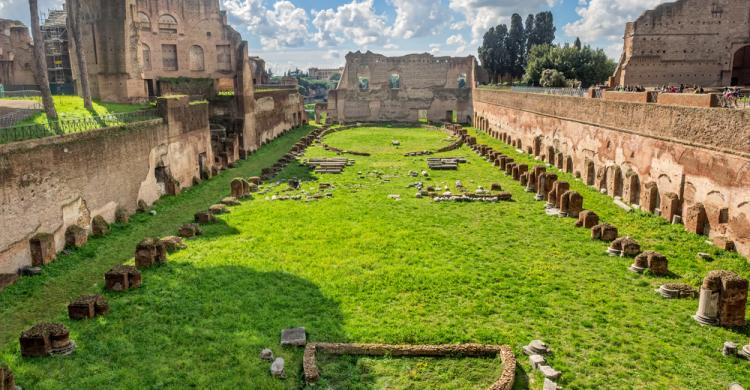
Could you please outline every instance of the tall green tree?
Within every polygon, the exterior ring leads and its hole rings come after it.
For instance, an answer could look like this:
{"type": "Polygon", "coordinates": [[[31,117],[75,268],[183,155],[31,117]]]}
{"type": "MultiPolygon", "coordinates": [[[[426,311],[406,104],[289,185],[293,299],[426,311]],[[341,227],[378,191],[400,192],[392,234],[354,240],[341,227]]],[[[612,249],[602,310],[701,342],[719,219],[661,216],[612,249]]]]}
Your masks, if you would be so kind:
{"type": "Polygon", "coordinates": [[[36,80],[41,92],[43,106],[48,119],[52,120],[57,119],[57,115],[49,83],[48,69],[47,66],[44,41],[41,30],[39,18],[38,0],[29,0],[29,4],[31,19],[31,29],[34,46],[33,54],[34,64],[34,72],[36,80]]]}
{"type": "Polygon", "coordinates": [[[535,17],[534,28],[534,40],[533,45],[542,45],[546,44],[550,45],[554,42],[556,29],[554,25],[554,18],[551,11],[539,12],[535,17]]]}
{"type": "Polygon", "coordinates": [[[513,78],[519,78],[524,74],[525,60],[526,38],[524,33],[523,20],[519,14],[514,13],[511,18],[511,24],[506,41],[506,48],[508,59],[508,73],[513,78]]]}
{"type": "Polygon", "coordinates": [[[577,37],[574,43],[574,47],[579,50],[582,48],[582,43],[579,37],[577,37]]]}
{"type": "Polygon", "coordinates": [[[530,51],[532,46],[532,42],[534,42],[534,28],[535,18],[533,14],[529,14],[527,17],[525,22],[524,33],[526,41],[525,55],[525,59],[524,63],[526,63],[528,58],[528,54],[530,51]]]}

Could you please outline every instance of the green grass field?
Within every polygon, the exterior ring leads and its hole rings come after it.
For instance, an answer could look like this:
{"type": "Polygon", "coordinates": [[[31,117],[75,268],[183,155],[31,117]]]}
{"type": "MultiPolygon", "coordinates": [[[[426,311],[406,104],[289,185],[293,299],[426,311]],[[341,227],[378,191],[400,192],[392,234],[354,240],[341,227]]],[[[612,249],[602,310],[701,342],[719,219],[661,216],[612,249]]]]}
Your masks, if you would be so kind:
{"type": "MultiPolygon", "coordinates": [[[[123,103],[93,102],[94,112],[88,110],[84,107],[83,98],[76,96],[53,96],[54,103],[60,120],[76,118],[90,118],[94,116],[102,116],[110,114],[131,112],[148,109],[148,104],[125,104],[123,103]]],[[[46,114],[41,112],[17,124],[18,125],[41,124],[48,122],[46,114]]],[[[41,98],[37,97],[29,99],[41,102],[41,98]]]]}
{"type": "MultiPolygon", "coordinates": [[[[311,341],[436,344],[468,342],[511,345],[519,360],[516,388],[541,388],[542,376],[530,368],[520,349],[532,339],[544,339],[554,351],[548,361],[563,373],[561,384],[567,388],[721,389],[735,380],[750,385],[750,363],[720,355],[724,340],[747,344],[749,329],[732,330],[699,326],[691,317],[697,308],[697,300],[664,300],[653,291],[663,282],[684,281],[696,286],[710,269],[729,269],[750,277],[750,268],[742,257],[710,247],[702,238],[647,214],[622,212],[606,197],[563,174],[585,198],[585,206],[639,241],[644,248],[667,254],[674,277],[669,279],[635,275],[627,270],[630,260],[605,256],[606,244],[590,240],[588,230],[574,228],[574,219],[546,217],[543,203],[534,201],[519,185],[465,147],[445,155],[469,158],[457,171],[432,172],[428,185],[452,187],[460,179],[470,190],[496,182],[512,193],[515,201],[495,204],[439,203],[415,198],[409,171],[426,169],[425,158],[403,157],[404,152],[438,148],[451,142],[443,131],[422,129],[361,128],[332,134],[325,142],[337,148],[373,153],[371,157],[353,157],[357,163],[340,175],[317,175],[300,166],[289,166],[278,180],[296,177],[306,180],[301,189],[316,193],[319,182],[334,183],[333,198],[312,202],[269,200],[273,194],[292,194],[283,183],[239,205],[206,230],[204,236],[187,241],[189,248],[170,256],[169,265],[144,271],[143,288],[122,294],[107,293],[112,313],[89,322],[67,321],[65,305],[81,293],[102,293],[103,272],[114,264],[131,260],[136,243],[145,236],[174,234],[179,225],[228,194],[232,177],[254,175],[284,153],[306,130],[296,130],[265,147],[235,169],[156,205],[156,217],[140,214],[129,225],[116,227],[111,235],[57,260],[39,278],[25,279],[0,294],[0,359],[12,367],[21,386],[30,389],[168,388],[263,389],[297,389],[302,386],[301,349],[279,347],[279,334],[283,328],[305,326],[311,341]],[[68,358],[21,359],[17,339],[21,330],[40,320],[64,322],[79,348],[68,358]],[[271,379],[268,364],[257,357],[266,346],[287,361],[287,379],[271,379]],[[697,252],[709,252],[717,258],[712,264],[696,260],[697,252]],[[401,194],[402,201],[388,200],[388,194],[401,194]],[[395,138],[402,143],[399,149],[390,144],[395,138]]],[[[496,359],[407,359],[322,356],[320,389],[486,388],[501,371],[496,359]]],[[[531,159],[480,134],[480,140],[529,163],[531,159]]],[[[308,149],[306,157],[333,156],[317,146],[308,149]]]]}

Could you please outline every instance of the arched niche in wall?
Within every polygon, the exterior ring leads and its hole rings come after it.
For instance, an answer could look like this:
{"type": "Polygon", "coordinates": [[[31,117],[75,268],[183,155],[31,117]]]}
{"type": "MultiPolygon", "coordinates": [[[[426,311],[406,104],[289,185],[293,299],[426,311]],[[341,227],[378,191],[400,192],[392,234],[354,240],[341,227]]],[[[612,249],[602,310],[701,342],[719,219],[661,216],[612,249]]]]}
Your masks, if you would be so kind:
{"type": "Polygon", "coordinates": [[[191,71],[204,71],[205,69],[204,52],[203,48],[197,45],[192,45],[189,51],[189,66],[191,71]]]}

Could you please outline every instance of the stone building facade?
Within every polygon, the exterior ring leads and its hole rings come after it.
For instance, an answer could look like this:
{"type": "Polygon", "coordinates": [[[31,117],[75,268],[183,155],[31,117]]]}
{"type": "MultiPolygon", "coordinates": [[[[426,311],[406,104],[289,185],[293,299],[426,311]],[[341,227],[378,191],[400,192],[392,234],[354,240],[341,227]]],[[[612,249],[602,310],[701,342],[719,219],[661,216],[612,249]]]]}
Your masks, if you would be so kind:
{"type": "Polygon", "coordinates": [[[33,72],[33,53],[32,40],[28,29],[25,25],[18,21],[4,19],[0,19],[0,83],[6,87],[25,86],[32,86],[36,84],[35,78],[33,72]]]}
{"type": "Polygon", "coordinates": [[[181,87],[192,93],[202,85],[209,89],[225,80],[233,80],[240,65],[240,47],[243,42],[240,34],[228,24],[226,13],[222,11],[218,0],[81,0],[82,31],[89,70],[92,93],[96,98],[112,101],[131,101],[160,95],[162,87],[172,92],[181,87]]]}
{"type": "Polygon", "coordinates": [[[476,61],[474,57],[435,57],[429,54],[415,54],[399,57],[388,57],[367,51],[347,54],[345,67],[337,89],[330,91],[328,103],[329,119],[341,122],[369,121],[378,122],[390,121],[399,122],[415,122],[426,119],[432,121],[471,121],[472,109],[472,88],[475,83],[476,61]]]}
{"type": "Polygon", "coordinates": [[[680,0],[675,2],[663,4],[652,10],[647,11],[635,21],[626,25],[623,53],[610,85],[637,85],[650,86],[686,84],[704,86],[750,85],[750,3],[746,0],[680,0]]]}

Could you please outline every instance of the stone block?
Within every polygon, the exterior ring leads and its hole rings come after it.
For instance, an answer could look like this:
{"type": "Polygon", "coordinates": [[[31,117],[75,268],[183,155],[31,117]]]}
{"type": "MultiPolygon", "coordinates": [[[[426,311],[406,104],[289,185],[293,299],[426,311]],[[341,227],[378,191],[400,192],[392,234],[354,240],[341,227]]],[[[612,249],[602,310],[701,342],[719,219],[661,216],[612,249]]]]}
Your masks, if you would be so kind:
{"type": "Polygon", "coordinates": [[[661,202],[661,216],[668,221],[671,222],[673,221],[675,215],[679,215],[680,211],[680,200],[678,195],[671,192],[667,192],[664,196],[661,202]]]}
{"type": "Polygon", "coordinates": [[[211,213],[206,211],[202,211],[195,214],[194,219],[196,223],[203,224],[210,224],[216,222],[216,220],[215,216],[211,213]]]}
{"type": "Polygon", "coordinates": [[[92,227],[92,235],[96,237],[101,237],[106,235],[109,233],[110,229],[109,225],[105,219],[100,215],[93,217],[91,225],[92,227]]]}
{"type": "Polygon", "coordinates": [[[109,306],[107,300],[100,295],[92,295],[90,296],[82,296],[75,301],[68,305],[69,318],[75,320],[90,319],[96,316],[106,314],[109,310],[109,306]]]}
{"type": "Polygon", "coordinates": [[[135,255],[135,263],[138,268],[147,268],[159,264],[167,263],[167,249],[165,244],[160,240],[156,238],[145,238],[136,246],[135,255]]]}
{"type": "Polygon", "coordinates": [[[226,214],[230,212],[229,211],[225,205],[221,204],[216,204],[209,207],[209,213],[216,215],[226,214]]]}
{"type": "Polygon", "coordinates": [[[527,172],[520,175],[519,180],[520,185],[524,186],[525,187],[528,185],[529,181],[529,174],[531,174],[527,172]]]}
{"type": "Polygon", "coordinates": [[[615,253],[621,256],[626,257],[634,257],[641,253],[641,249],[639,244],[636,241],[629,237],[622,237],[614,240],[610,246],[610,253],[615,253]]]}
{"type": "Polygon", "coordinates": [[[231,196],[237,199],[247,198],[250,194],[250,183],[243,179],[239,178],[234,178],[230,184],[231,196]]]}
{"type": "Polygon", "coordinates": [[[651,274],[658,276],[665,276],[669,274],[668,267],[668,261],[665,255],[653,251],[646,251],[636,256],[633,266],[631,266],[631,270],[634,270],[634,267],[638,268],[641,272],[646,268],[650,270],[651,274]]]}
{"type": "Polygon", "coordinates": [[[175,236],[162,237],[160,241],[169,253],[174,252],[187,248],[187,245],[183,242],[182,238],[175,236]]]}
{"type": "Polygon", "coordinates": [[[304,327],[295,328],[287,329],[283,330],[281,334],[281,346],[304,346],[307,344],[306,339],[306,331],[304,327]]]}
{"type": "Polygon", "coordinates": [[[189,238],[197,236],[202,235],[202,231],[199,225],[194,223],[189,223],[181,226],[179,230],[178,235],[183,238],[189,238]]]}
{"type": "Polygon", "coordinates": [[[77,225],[70,225],[66,230],[65,235],[65,239],[66,247],[73,248],[80,248],[84,246],[87,242],[88,238],[88,231],[85,229],[77,225]]]}
{"type": "Polygon", "coordinates": [[[125,224],[129,223],[129,219],[130,215],[128,211],[125,208],[119,207],[116,209],[115,216],[115,222],[121,224],[125,224]]]}
{"type": "Polygon", "coordinates": [[[578,218],[580,214],[583,210],[583,198],[578,192],[574,191],[566,191],[562,196],[560,202],[560,211],[570,217],[578,218]]]}
{"type": "Polygon", "coordinates": [[[716,236],[711,238],[711,240],[715,246],[716,246],[721,249],[728,251],[735,251],[736,249],[734,241],[731,240],[724,236],[716,236]]]}
{"type": "Polygon", "coordinates": [[[554,207],[559,209],[561,204],[562,197],[565,192],[569,191],[570,187],[569,183],[564,181],[557,181],[553,184],[552,189],[548,194],[547,198],[549,203],[551,203],[554,207]]]}
{"type": "Polygon", "coordinates": [[[708,221],[706,211],[702,203],[697,203],[687,208],[684,219],[683,220],[686,230],[700,235],[704,234],[704,228],[708,221]]]}
{"type": "Polygon", "coordinates": [[[226,197],[221,200],[221,204],[223,204],[227,206],[236,206],[241,205],[241,203],[237,198],[233,197],[229,196],[231,197],[226,197]]]}
{"type": "Polygon", "coordinates": [[[578,220],[575,226],[590,229],[599,224],[599,219],[598,215],[594,212],[589,210],[584,210],[579,213],[578,220]]]}
{"type": "Polygon", "coordinates": [[[542,374],[546,378],[552,380],[556,380],[560,378],[561,374],[560,372],[547,365],[542,365],[539,369],[542,374]]]}
{"type": "Polygon", "coordinates": [[[534,354],[529,356],[529,362],[532,368],[535,369],[539,369],[540,366],[545,365],[546,365],[546,361],[543,355],[534,354]]]}
{"type": "Polygon", "coordinates": [[[251,177],[247,180],[251,183],[256,185],[260,185],[262,182],[261,178],[258,176],[253,176],[255,177],[251,177]]]}
{"type": "Polygon", "coordinates": [[[69,331],[64,325],[52,323],[40,323],[22,333],[19,340],[21,349],[21,355],[25,357],[42,357],[47,356],[56,351],[66,349],[71,347],[71,342],[69,338],[69,331]]]}
{"type": "Polygon", "coordinates": [[[730,271],[716,270],[708,273],[700,290],[700,298],[698,311],[694,317],[698,322],[708,325],[717,325],[727,327],[741,327],[746,324],[745,317],[748,288],[748,280],[741,277],[730,271]]]}
{"type": "Polygon", "coordinates": [[[105,289],[112,291],[126,291],[130,289],[139,288],[141,284],[141,273],[137,268],[132,266],[118,265],[105,273],[105,289]]]}
{"type": "Polygon", "coordinates": [[[30,239],[30,249],[33,266],[42,266],[50,263],[55,260],[56,252],[54,237],[52,234],[44,233],[38,233],[30,239]]]}
{"type": "Polygon", "coordinates": [[[618,238],[618,232],[617,228],[612,225],[604,223],[595,226],[591,228],[592,235],[592,239],[599,240],[607,242],[611,242],[618,238]]]}
{"type": "Polygon", "coordinates": [[[659,197],[657,184],[654,182],[649,182],[644,185],[640,195],[640,205],[642,210],[647,211],[653,213],[657,209],[659,201],[659,197]]]}
{"type": "Polygon", "coordinates": [[[16,387],[15,378],[13,373],[10,368],[4,365],[0,364],[0,390],[19,390],[21,389],[16,387]]]}
{"type": "Polygon", "coordinates": [[[491,186],[491,191],[502,191],[502,186],[498,183],[492,183],[491,186]]]}

